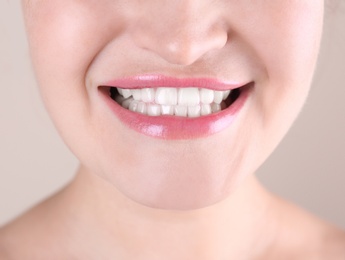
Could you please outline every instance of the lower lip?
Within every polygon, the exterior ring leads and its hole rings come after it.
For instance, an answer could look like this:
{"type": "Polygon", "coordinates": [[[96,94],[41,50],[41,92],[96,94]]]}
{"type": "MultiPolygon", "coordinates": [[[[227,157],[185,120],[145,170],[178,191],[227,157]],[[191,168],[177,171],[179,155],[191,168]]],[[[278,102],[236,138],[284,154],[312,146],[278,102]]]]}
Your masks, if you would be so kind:
{"type": "Polygon", "coordinates": [[[231,126],[246,102],[253,86],[253,82],[241,88],[241,92],[238,98],[227,108],[219,112],[205,116],[194,118],[171,116],[159,116],[155,117],[133,112],[124,108],[117,103],[110,97],[108,92],[100,90],[99,92],[108,106],[123,123],[128,127],[140,133],[148,136],[162,139],[175,140],[191,139],[207,137],[220,132],[231,126]]]}

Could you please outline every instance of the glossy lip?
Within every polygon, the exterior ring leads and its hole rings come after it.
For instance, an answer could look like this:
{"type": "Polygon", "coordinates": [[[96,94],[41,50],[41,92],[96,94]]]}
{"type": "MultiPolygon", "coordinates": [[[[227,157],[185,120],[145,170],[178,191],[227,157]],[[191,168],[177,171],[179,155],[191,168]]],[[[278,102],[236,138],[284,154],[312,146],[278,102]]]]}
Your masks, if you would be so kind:
{"type": "Polygon", "coordinates": [[[215,134],[231,126],[237,116],[241,110],[250,94],[251,90],[254,86],[254,82],[243,84],[221,82],[217,80],[201,78],[187,79],[181,79],[169,77],[157,76],[149,76],[145,75],[128,78],[113,80],[101,86],[128,88],[160,87],[173,87],[177,88],[184,87],[190,87],[207,88],[217,90],[223,90],[241,88],[240,95],[229,107],[219,112],[204,116],[194,118],[171,116],[159,116],[155,117],[133,112],[122,107],[111,98],[108,91],[104,88],[99,87],[99,93],[101,97],[122,123],[131,129],[145,135],[161,139],[174,140],[193,139],[205,137],[215,134]]]}
{"type": "Polygon", "coordinates": [[[141,75],[137,76],[125,78],[108,81],[103,85],[124,88],[137,88],[154,87],[152,88],[161,87],[175,87],[173,88],[191,87],[206,88],[216,90],[229,90],[233,89],[238,88],[245,85],[245,83],[223,81],[211,78],[181,78],[169,77],[161,75],[141,75]]]}

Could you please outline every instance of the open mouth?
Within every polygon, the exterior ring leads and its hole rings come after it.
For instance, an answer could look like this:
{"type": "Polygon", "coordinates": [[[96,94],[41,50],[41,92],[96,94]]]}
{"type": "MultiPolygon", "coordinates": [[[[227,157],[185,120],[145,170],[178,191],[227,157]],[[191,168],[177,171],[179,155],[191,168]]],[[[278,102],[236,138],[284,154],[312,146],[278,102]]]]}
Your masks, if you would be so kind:
{"type": "Polygon", "coordinates": [[[129,89],[116,87],[104,87],[110,97],[118,104],[124,108],[133,112],[154,117],[161,116],[167,116],[186,117],[193,118],[205,116],[219,112],[226,109],[232,105],[237,99],[240,96],[242,87],[230,90],[219,91],[210,89],[193,87],[180,88],[166,87],[129,89]]]}
{"type": "Polygon", "coordinates": [[[185,78],[183,79],[168,77],[160,75],[140,75],[127,78],[122,78],[114,80],[98,86],[100,96],[117,118],[127,127],[147,136],[166,139],[190,139],[206,137],[222,131],[231,126],[246,103],[255,86],[255,82],[239,83],[223,82],[216,79],[200,78],[185,78]],[[216,85],[218,89],[212,88],[216,85]]]}

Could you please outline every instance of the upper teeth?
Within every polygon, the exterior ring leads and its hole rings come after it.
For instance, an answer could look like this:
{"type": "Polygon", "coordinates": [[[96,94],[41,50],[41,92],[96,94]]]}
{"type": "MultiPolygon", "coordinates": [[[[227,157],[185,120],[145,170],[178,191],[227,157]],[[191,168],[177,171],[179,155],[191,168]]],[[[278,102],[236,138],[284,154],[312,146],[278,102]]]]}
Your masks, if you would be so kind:
{"type": "Polygon", "coordinates": [[[158,88],[129,89],[117,88],[120,95],[116,101],[124,107],[136,112],[143,113],[150,115],[171,114],[169,115],[190,116],[207,115],[221,110],[221,104],[229,95],[231,90],[221,91],[191,87],[187,88],[176,88],[160,87],[158,88]]]}
{"type": "Polygon", "coordinates": [[[151,88],[135,89],[127,89],[117,88],[118,91],[125,99],[133,96],[134,100],[141,101],[149,103],[153,102],[157,104],[164,105],[178,105],[193,106],[201,104],[209,104],[214,103],[219,104],[229,96],[231,90],[221,91],[216,91],[208,89],[200,89],[191,87],[189,88],[179,88],[181,89],[173,88],[161,87],[156,89],[151,88]]]}

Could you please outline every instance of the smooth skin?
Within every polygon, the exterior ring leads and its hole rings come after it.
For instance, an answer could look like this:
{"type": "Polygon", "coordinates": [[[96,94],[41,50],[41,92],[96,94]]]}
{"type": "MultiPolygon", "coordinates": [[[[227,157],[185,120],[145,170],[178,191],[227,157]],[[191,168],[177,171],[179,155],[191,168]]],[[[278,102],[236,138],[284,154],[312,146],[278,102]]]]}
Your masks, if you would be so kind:
{"type": "Polygon", "coordinates": [[[231,259],[345,259],[345,233],[265,190],[254,176],[255,171],[277,146],[297,116],[307,96],[315,69],[322,32],[324,1],[318,0],[241,1],[229,0],[34,0],[22,0],[33,65],[42,96],[49,113],[64,141],[80,161],[80,167],[74,180],[63,189],[0,230],[0,251],[4,259],[136,259],[143,260],[168,259],[198,260],[231,259]],[[146,73],[156,73],[177,77],[212,77],[226,80],[255,82],[255,87],[237,119],[228,129],[209,137],[192,140],[161,140],[142,135],[127,128],[111,113],[98,94],[98,87],[105,80],[146,73]]]}

